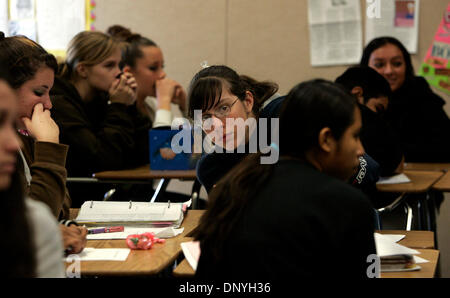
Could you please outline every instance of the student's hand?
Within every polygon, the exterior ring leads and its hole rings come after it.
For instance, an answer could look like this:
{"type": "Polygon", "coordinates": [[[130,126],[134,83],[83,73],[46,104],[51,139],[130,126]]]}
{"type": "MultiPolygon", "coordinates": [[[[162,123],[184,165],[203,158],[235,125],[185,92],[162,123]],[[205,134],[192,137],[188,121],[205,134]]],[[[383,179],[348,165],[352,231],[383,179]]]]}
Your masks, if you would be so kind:
{"type": "Polygon", "coordinates": [[[114,81],[109,91],[110,99],[111,103],[121,103],[127,105],[133,105],[136,99],[136,94],[137,84],[134,78],[131,73],[123,73],[119,78],[114,81]]]}
{"type": "Polygon", "coordinates": [[[181,110],[185,110],[186,94],[182,86],[177,82],[169,78],[163,78],[163,79],[156,81],[156,94],[158,105],[158,109],[162,109],[171,110],[171,102],[179,105],[181,110]]]}
{"type": "Polygon", "coordinates": [[[176,155],[173,151],[172,149],[168,148],[161,148],[160,150],[160,154],[162,158],[166,160],[170,160],[174,159],[176,155]]]}
{"type": "Polygon", "coordinates": [[[29,134],[37,141],[56,143],[59,143],[59,128],[55,122],[51,117],[50,110],[44,108],[43,103],[37,103],[33,109],[33,113],[31,119],[23,116],[22,120],[29,134]]]}
{"type": "Polygon", "coordinates": [[[64,248],[68,253],[75,254],[82,252],[86,245],[87,239],[86,237],[88,232],[86,228],[79,226],[73,225],[67,226],[60,224],[60,228],[62,235],[64,244],[64,248]]]}

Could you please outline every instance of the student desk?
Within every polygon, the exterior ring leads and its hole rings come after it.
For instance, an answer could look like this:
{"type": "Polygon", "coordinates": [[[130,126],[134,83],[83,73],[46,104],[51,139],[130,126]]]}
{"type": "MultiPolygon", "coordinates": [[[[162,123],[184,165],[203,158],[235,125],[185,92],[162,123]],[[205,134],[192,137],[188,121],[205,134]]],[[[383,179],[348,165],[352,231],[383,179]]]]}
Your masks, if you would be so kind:
{"type": "MultiPolygon", "coordinates": [[[[164,244],[154,244],[150,250],[131,250],[129,255],[126,261],[81,261],[81,276],[147,276],[156,275],[173,263],[182,251],[180,243],[188,241],[193,238],[186,238],[198,225],[200,218],[203,213],[203,210],[188,210],[182,225],[184,229],[183,233],[175,237],[167,239],[164,244]]],[[[120,240],[87,240],[87,247],[102,248],[128,248],[124,239],[120,240]]],[[[71,209],[71,218],[75,218],[78,213],[79,209],[71,209]]],[[[69,266],[70,262],[65,265],[69,266]]]]}
{"type": "MultiPolygon", "coordinates": [[[[429,204],[428,200],[429,196],[429,192],[434,184],[445,174],[441,171],[410,170],[405,170],[404,174],[412,181],[408,183],[390,184],[377,185],[377,190],[381,192],[402,193],[401,199],[405,199],[409,194],[420,193],[424,193],[423,199],[418,198],[417,203],[418,225],[418,229],[424,229],[433,230],[434,222],[434,216],[435,208],[433,203],[434,201],[429,204]]],[[[407,228],[409,231],[412,218],[412,211],[410,211],[408,218],[407,228]]],[[[399,201],[394,205],[397,205],[401,202],[399,201]]]]}
{"type": "Polygon", "coordinates": [[[416,170],[435,171],[446,171],[450,170],[450,163],[422,163],[412,162],[406,163],[405,161],[404,166],[404,170],[416,170]]]}
{"type": "Polygon", "coordinates": [[[426,193],[431,187],[444,173],[440,171],[411,170],[405,170],[404,174],[412,181],[408,183],[388,184],[377,185],[377,190],[381,192],[407,193],[426,193]]]}
{"type": "Polygon", "coordinates": [[[446,172],[433,186],[432,189],[438,191],[446,192],[450,192],[450,172],[446,172]]]}
{"type": "MultiPolygon", "coordinates": [[[[437,265],[439,255],[439,251],[434,249],[434,232],[424,231],[381,230],[376,232],[383,234],[404,234],[405,238],[398,242],[398,243],[408,247],[413,248],[422,253],[419,256],[431,262],[428,263],[420,264],[422,270],[410,272],[391,272],[381,273],[381,278],[430,278],[434,277],[437,265]]],[[[195,272],[185,258],[173,271],[173,275],[180,278],[193,277],[195,272]]]]}
{"type": "Polygon", "coordinates": [[[196,170],[173,170],[162,171],[150,170],[149,164],[132,169],[112,171],[106,171],[94,173],[91,178],[78,178],[70,177],[66,180],[70,182],[117,183],[126,183],[130,184],[141,183],[147,183],[154,179],[161,179],[156,190],[151,199],[152,202],[157,201],[161,194],[165,192],[166,188],[169,183],[170,179],[191,180],[195,180],[192,188],[191,197],[193,200],[193,208],[197,209],[198,205],[198,201],[197,199],[200,193],[201,185],[196,178],[196,170]]]}

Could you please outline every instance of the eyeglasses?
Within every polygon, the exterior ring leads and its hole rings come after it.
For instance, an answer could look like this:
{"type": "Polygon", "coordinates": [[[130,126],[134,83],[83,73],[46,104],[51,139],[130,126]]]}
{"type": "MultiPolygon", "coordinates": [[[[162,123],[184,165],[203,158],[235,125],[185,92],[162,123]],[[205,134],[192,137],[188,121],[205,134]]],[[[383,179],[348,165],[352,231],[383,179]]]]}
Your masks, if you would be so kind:
{"type": "MultiPolygon", "coordinates": [[[[232,104],[228,104],[226,103],[219,105],[213,111],[213,115],[218,118],[224,118],[229,115],[233,106],[238,100],[238,97],[232,104]]],[[[202,116],[202,122],[204,122],[212,117],[212,115],[210,114],[205,114],[203,115],[202,116]]]]}

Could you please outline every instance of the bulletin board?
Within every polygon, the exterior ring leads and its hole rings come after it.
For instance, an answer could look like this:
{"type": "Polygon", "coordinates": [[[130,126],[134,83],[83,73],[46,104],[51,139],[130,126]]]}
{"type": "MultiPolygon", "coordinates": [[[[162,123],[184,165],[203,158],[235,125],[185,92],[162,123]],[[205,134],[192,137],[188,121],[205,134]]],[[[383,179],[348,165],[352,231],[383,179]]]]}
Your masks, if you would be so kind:
{"type": "Polygon", "coordinates": [[[94,0],[0,0],[0,30],[4,32],[6,36],[23,35],[37,42],[50,52],[57,56],[64,57],[67,46],[69,42],[78,32],[86,30],[94,30],[95,15],[94,11],[96,4],[94,0]]]}

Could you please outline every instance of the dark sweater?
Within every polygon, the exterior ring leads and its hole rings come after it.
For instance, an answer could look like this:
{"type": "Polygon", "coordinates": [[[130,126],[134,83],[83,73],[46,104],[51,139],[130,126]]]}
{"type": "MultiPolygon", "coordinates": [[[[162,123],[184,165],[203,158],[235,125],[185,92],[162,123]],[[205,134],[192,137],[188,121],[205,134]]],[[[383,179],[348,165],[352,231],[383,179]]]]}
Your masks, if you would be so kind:
{"type": "MultiPolygon", "coordinates": [[[[54,86],[51,91],[51,98],[53,106],[51,111],[52,117],[58,125],[60,130],[60,142],[70,146],[67,158],[66,166],[69,177],[91,177],[93,173],[109,170],[118,170],[135,167],[149,163],[149,149],[148,132],[151,127],[151,120],[139,114],[135,106],[127,106],[117,103],[108,104],[108,98],[106,93],[101,93],[89,103],[83,102],[76,88],[70,83],[56,77],[54,86]]],[[[106,191],[117,186],[102,184],[68,184],[68,186],[74,207],[79,207],[85,200],[102,200],[106,191]]],[[[151,196],[152,192],[151,184],[143,190],[147,196],[151,196]]],[[[122,196],[122,188],[114,196],[122,196]]]]}
{"type": "Polygon", "coordinates": [[[373,209],[365,196],[358,190],[343,182],[319,172],[310,165],[291,160],[281,160],[274,166],[274,170],[269,179],[261,186],[260,190],[250,202],[221,250],[218,262],[214,261],[208,239],[201,241],[201,255],[196,273],[197,277],[208,279],[223,278],[239,280],[243,278],[270,280],[293,276],[297,279],[307,277],[324,277],[367,278],[366,272],[369,265],[366,261],[369,254],[376,254],[374,239],[374,218],[373,209]]]}
{"type": "Polygon", "coordinates": [[[117,170],[145,164],[149,162],[148,149],[148,131],[151,127],[150,121],[139,114],[134,106],[128,107],[122,104],[116,103],[108,104],[107,94],[99,94],[97,98],[88,103],[83,102],[75,87],[70,83],[56,77],[54,86],[51,91],[52,109],[52,116],[60,129],[60,142],[70,146],[66,165],[69,176],[90,176],[96,172],[108,170],[117,170]]]}
{"type": "Polygon", "coordinates": [[[417,77],[407,82],[391,96],[387,115],[387,119],[399,138],[405,157],[405,162],[450,162],[450,122],[449,118],[443,109],[445,102],[442,98],[432,92],[427,82],[421,77],[417,77]]]}
{"type": "Polygon", "coordinates": [[[380,166],[380,176],[391,176],[400,164],[403,154],[400,145],[394,132],[388,125],[386,121],[377,114],[365,106],[360,105],[362,124],[362,128],[360,137],[366,153],[372,157],[380,166]]]}

